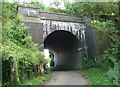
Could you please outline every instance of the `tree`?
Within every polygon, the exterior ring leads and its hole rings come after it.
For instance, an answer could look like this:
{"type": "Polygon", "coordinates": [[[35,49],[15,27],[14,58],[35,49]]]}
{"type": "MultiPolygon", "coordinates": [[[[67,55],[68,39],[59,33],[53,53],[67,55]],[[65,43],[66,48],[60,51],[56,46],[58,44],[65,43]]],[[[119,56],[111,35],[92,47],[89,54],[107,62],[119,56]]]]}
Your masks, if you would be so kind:
{"type": "Polygon", "coordinates": [[[53,7],[54,7],[58,9],[58,8],[60,4],[61,3],[57,0],[53,2],[49,5],[53,7]]]}

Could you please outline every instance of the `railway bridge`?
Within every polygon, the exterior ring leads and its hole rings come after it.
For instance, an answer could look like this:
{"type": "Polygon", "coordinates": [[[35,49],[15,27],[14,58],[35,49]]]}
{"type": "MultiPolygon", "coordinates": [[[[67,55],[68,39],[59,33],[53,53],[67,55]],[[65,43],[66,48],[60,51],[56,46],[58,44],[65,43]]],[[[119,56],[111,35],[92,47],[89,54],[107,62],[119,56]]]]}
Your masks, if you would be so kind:
{"type": "Polygon", "coordinates": [[[20,6],[18,6],[18,14],[22,16],[23,16],[23,18],[21,22],[24,22],[28,27],[27,33],[29,33],[32,37],[34,42],[40,44],[44,44],[44,49],[49,49],[53,54],[54,55],[55,69],[62,70],[78,69],[82,68],[81,67],[82,56],[84,52],[83,50],[90,50],[88,51],[92,53],[91,55],[94,54],[94,49],[91,49],[92,43],[93,43],[91,38],[90,27],[86,24],[85,19],[86,18],[81,18],[77,17],[69,16],[65,14],[51,13],[45,12],[41,12],[40,13],[39,8],[35,8],[20,6]],[[89,42],[89,46],[88,44],[89,42]]]}

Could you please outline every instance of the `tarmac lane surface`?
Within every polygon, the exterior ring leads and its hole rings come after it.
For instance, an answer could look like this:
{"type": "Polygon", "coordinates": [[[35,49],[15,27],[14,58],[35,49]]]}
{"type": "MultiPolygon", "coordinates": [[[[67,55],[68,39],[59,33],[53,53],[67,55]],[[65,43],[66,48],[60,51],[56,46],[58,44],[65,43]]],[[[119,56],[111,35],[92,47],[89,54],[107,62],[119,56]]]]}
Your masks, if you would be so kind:
{"type": "Polygon", "coordinates": [[[52,75],[51,79],[44,83],[46,84],[43,85],[90,85],[88,81],[89,80],[84,79],[86,78],[81,75],[81,74],[76,71],[54,71],[52,75]]]}

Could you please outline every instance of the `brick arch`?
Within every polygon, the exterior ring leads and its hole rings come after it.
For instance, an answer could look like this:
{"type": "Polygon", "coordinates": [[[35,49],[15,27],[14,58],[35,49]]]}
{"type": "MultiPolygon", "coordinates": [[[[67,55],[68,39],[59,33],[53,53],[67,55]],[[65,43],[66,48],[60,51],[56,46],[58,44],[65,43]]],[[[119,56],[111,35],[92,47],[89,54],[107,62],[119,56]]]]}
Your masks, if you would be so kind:
{"type": "Polygon", "coordinates": [[[83,32],[85,27],[84,24],[80,23],[67,22],[59,21],[45,20],[41,20],[41,21],[43,24],[43,39],[44,39],[51,33],[58,30],[62,30],[71,32],[73,34],[79,39],[81,38],[82,33],[83,34],[82,30],[83,32]]]}

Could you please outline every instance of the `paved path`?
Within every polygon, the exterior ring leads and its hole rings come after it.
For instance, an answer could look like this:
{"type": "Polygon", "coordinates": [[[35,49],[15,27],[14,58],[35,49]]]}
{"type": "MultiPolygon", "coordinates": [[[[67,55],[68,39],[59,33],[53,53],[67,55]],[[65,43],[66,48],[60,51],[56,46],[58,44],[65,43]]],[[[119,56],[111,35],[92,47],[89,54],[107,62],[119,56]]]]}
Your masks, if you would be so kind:
{"type": "Polygon", "coordinates": [[[53,71],[52,78],[50,80],[45,83],[45,85],[89,85],[88,81],[79,73],[76,71],[55,71],[54,73],[53,71]]]}

